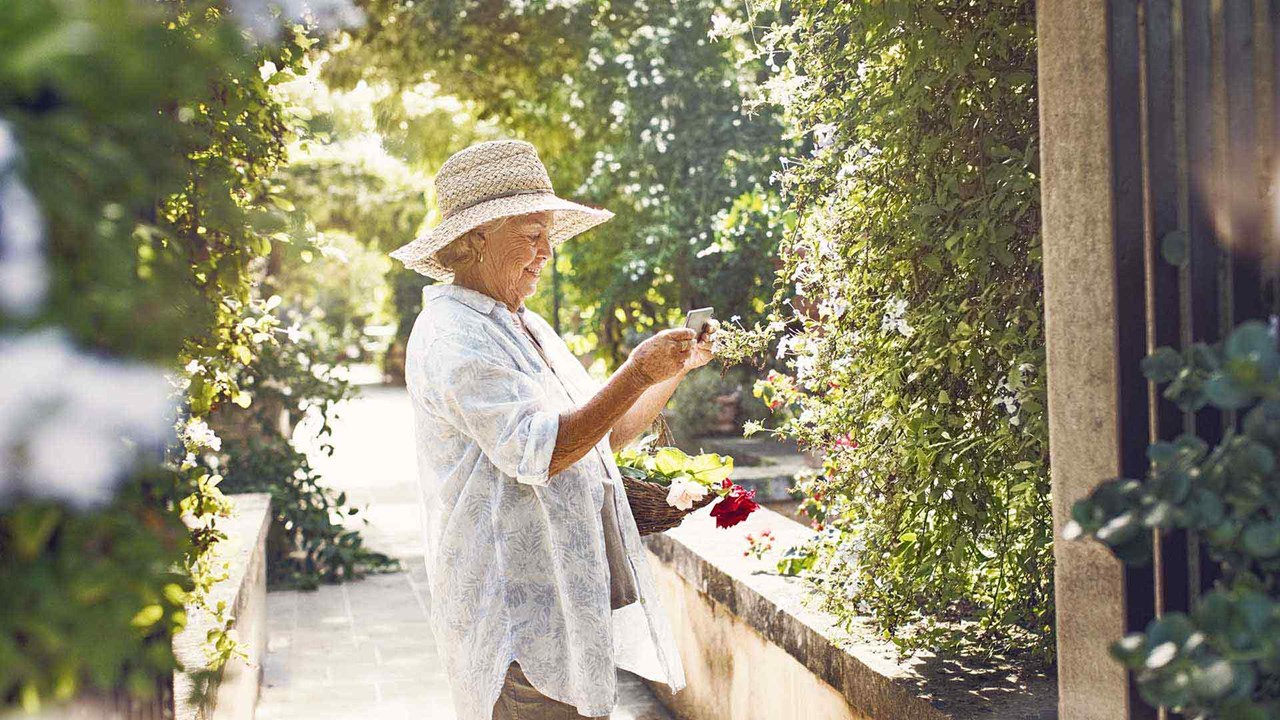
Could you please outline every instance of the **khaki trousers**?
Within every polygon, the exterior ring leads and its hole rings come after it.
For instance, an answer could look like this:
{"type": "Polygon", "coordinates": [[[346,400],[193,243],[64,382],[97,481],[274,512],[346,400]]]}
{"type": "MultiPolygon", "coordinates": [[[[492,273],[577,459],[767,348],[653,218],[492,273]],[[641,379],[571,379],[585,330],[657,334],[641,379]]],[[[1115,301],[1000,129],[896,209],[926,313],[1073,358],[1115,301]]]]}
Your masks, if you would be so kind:
{"type": "Polygon", "coordinates": [[[502,689],[493,709],[492,720],[579,720],[587,716],[580,715],[575,707],[547,697],[534,688],[516,662],[512,662],[509,666],[502,689]]]}

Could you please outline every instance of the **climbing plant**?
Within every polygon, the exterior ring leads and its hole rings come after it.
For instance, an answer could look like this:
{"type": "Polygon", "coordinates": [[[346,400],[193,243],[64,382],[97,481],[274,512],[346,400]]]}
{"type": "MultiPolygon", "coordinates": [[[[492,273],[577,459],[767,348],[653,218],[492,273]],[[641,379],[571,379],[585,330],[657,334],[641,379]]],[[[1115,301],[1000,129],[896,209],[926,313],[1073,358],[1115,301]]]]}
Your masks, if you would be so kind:
{"type": "Polygon", "coordinates": [[[214,458],[222,443],[206,420],[220,406],[250,406],[255,398],[241,382],[244,368],[279,341],[279,325],[254,285],[275,243],[287,242],[288,203],[274,178],[297,122],[270,93],[274,72],[292,74],[315,41],[295,16],[257,12],[256,3],[233,2],[234,12],[211,0],[36,0],[0,4],[0,267],[4,273],[0,327],[6,374],[0,385],[0,543],[6,602],[15,602],[0,643],[0,704],[33,710],[90,688],[153,695],[176,666],[170,642],[192,608],[216,619],[206,646],[215,669],[240,649],[226,630],[231,620],[224,607],[210,605],[207,592],[224,574],[216,552],[228,506],[214,458]],[[177,393],[167,398],[164,370],[177,393]]]}
{"type": "MultiPolygon", "coordinates": [[[[819,535],[787,558],[787,569],[803,567],[828,609],[847,622],[866,613],[904,649],[949,647],[1030,648],[1046,655],[1052,651],[1051,533],[1044,389],[1037,156],[1034,4],[1026,1],[848,3],[800,0],[789,3],[793,18],[759,33],[754,46],[777,71],[761,85],[759,101],[780,107],[790,133],[805,138],[805,151],[786,157],[777,180],[796,225],[779,246],[783,264],[770,320],[727,339],[738,357],[758,350],[760,338],[778,334],[776,355],[788,368],[758,383],[756,393],[789,415],[772,429],[826,453],[821,471],[798,482],[819,535]]],[[[738,15],[740,37],[761,22],[747,8],[738,15]]]]}

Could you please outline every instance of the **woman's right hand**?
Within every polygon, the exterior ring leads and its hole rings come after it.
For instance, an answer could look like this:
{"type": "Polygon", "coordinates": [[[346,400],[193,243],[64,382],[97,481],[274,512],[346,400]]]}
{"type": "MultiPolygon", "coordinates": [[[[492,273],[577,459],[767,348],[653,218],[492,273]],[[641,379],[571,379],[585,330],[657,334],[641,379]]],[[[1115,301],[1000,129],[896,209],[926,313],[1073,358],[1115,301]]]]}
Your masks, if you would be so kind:
{"type": "Polygon", "coordinates": [[[682,371],[692,351],[696,333],[690,328],[672,328],[660,332],[642,342],[631,352],[628,361],[650,386],[674,376],[682,371]]]}

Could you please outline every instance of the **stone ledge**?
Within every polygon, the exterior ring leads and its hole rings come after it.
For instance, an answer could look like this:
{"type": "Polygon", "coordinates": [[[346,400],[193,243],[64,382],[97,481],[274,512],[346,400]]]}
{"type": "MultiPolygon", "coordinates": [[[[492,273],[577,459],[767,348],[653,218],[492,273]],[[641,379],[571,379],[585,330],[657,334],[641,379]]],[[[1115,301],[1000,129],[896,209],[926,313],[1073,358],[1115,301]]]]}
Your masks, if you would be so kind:
{"type": "Polygon", "coordinates": [[[217,525],[228,537],[217,545],[219,559],[228,563],[228,577],[213,587],[209,601],[212,606],[225,601],[236,634],[245,647],[248,661],[234,657],[218,674],[214,686],[204,702],[192,702],[192,691],[197,688],[193,674],[207,667],[204,649],[206,634],[213,626],[212,617],[189,608],[187,626],[173,640],[174,653],[186,671],[174,674],[173,684],[175,720],[252,720],[261,680],[261,660],[265,653],[266,637],[266,541],[271,520],[270,495],[266,493],[227,494],[235,509],[231,518],[220,518],[217,525]]]}
{"type": "Polygon", "coordinates": [[[892,643],[876,637],[866,625],[856,636],[837,628],[833,615],[805,606],[806,589],[800,579],[778,575],[773,567],[779,553],[813,535],[810,529],[763,507],[736,528],[717,529],[706,507],[672,530],[644,538],[669,611],[683,620],[685,626],[676,628],[690,685],[673,697],[662,684],[653,683],[654,690],[678,717],[808,717],[813,716],[905,720],[930,720],[979,718],[1036,719],[1056,717],[1056,687],[1052,678],[1037,678],[1028,684],[1009,679],[1011,668],[970,667],[957,662],[927,658],[901,662],[892,643]],[[793,705],[766,712],[761,706],[774,701],[750,685],[806,674],[813,678],[784,679],[793,705]],[[766,529],[776,536],[773,550],[761,560],[743,556],[746,535],[766,529]],[[731,709],[724,704],[742,701],[712,697],[756,694],[755,705],[731,709]],[[829,694],[819,706],[800,708],[802,697],[829,694]],[[734,667],[752,663],[773,667],[734,667]],[[698,684],[718,685],[714,692],[698,684]],[[748,682],[749,672],[762,679],[748,682]],[[673,587],[672,577],[685,588],[673,587]]]}

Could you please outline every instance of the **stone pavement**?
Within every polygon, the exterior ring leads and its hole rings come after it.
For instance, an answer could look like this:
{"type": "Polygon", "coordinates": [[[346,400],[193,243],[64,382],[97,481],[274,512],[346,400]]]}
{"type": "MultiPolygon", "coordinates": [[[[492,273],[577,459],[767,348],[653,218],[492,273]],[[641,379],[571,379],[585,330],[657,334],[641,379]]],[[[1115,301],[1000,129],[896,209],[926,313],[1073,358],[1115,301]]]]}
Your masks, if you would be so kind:
{"type": "MultiPolygon", "coordinates": [[[[311,455],[329,487],[348,493],[348,501],[361,510],[348,524],[361,530],[368,547],[402,559],[406,572],[371,576],[341,585],[326,585],[315,591],[277,591],[268,593],[268,648],[263,662],[264,680],[256,716],[257,720],[455,720],[446,677],[428,626],[423,597],[424,571],[420,547],[411,410],[404,388],[368,386],[360,398],[344,405],[334,426],[334,456],[311,455]]],[[[620,674],[620,703],[611,715],[614,720],[672,720],[670,716],[639,678],[623,670],[620,674]]]]}

